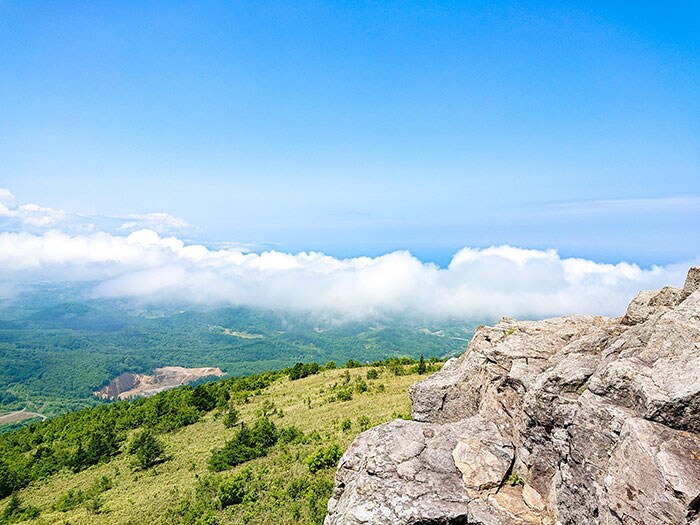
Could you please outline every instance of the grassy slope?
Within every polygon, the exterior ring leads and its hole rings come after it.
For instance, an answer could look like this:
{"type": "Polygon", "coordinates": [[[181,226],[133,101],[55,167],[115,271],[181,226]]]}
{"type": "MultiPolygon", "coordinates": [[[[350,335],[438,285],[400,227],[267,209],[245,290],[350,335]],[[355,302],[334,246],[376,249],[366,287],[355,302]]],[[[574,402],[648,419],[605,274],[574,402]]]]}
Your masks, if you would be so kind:
{"type": "MultiPolygon", "coordinates": [[[[289,483],[318,478],[331,481],[335,470],[330,468],[311,475],[304,459],[318,448],[336,441],[344,450],[360,431],[358,417],[368,416],[372,425],[410,414],[410,403],[407,393],[408,386],[420,378],[416,374],[396,376],[383,367],[377,380],[367,381],[370,391],[354,394],[352,400],[343,402],[327,402],[333,384],[341,382],[345,370],[332,370],[292,382],[286,378],[279,380],[247,403],[239,406],[243,419],[252,423],[265,400],[272,401],[285,415],[272,417],[279,427],[294,425],[308,435],[317,430],[321,439],[302,444],[275,445],[268,455],[213,477],[227,478],[248,467],[252,469],[258,492],[256,500],[215,511],[218,523],[276,523],[280,524],[311,523],[318,520],[318,509],[325,506],[325,501],[311,501],[315,496],[294,494],[289,483]],[[352,420],[351,431],[343,431],[339,425],[346,417],[352,420]],[[378,384],[383,384],[386,390],[379,392],[378,384]]],[[[130,458],[123,454],[108,464],[99,465],[77,474],[63,472],[46,481],[33,484],[19,493],[23,505],[33,505],[41,510],[40,518],[31,523],[102,524],[174,523],[177,518],[171,512],[187,499],[192,499],[201,480],[212,477],[206,464],[213,448],[221,447],[235,429],[226,429],[217,414],[211,412],[199,423],[162,436],[171,459],[145,472],[134,472],[129,465],[130,458]],[[112,478],[114,486],[100,496],[101,508],[98,513],[89,511],[83,506],[64,512],[51,510],[61,496],[71,489],[85,491],[103,475],[112,478]]],[[[364,377],[368,368],[350,369],[352,377],[364,377]]],[[[0,513],[7,502],[0,503],[0,513]]]]}

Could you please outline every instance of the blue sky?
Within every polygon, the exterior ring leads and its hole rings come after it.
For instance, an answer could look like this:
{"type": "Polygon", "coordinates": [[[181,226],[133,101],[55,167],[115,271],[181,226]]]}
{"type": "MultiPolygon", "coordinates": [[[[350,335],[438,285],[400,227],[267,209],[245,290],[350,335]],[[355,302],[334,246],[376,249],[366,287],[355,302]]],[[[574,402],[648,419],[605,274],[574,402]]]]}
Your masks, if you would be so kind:
{"type": "Polygon", "coordinates": [[[232,241],[287,251],[320,250],[335,256],[378,255],[401,248],[444,265],[459,248],[509,244],[609,262],[624,260],[647,266],[696,259],[700,251],[700,6],[695,2],[556,2],[547,7],[538,2],[0,2],[0,187],[8,188],[19,202],[33,202],[78,214],[110,216],[167,212],[194,225],[181,236],[200,242],[232,241]]]}

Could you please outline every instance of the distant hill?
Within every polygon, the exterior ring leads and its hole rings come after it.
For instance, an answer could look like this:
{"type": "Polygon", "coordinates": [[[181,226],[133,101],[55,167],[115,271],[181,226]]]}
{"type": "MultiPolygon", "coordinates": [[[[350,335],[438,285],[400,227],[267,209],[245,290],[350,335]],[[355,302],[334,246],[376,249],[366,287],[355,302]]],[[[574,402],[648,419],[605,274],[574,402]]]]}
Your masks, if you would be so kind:
{"type": "Polygon", "coordinates": [[[479,321],[466,319],[436,322],[400,317],[378,318],[352,322],[323,321],[300,313],[237,307],[199,308],[178,305],[148,306],[122,301],[78,301],[72,295],[52,289],[43,296],[25,298],[13,308],[0,309],[0,410],[11,411],[29,409],[50,416],[101,403],[92,393],[104,387],[121,374],[152,374],[154,369],[169,366],[192,368],[215,367],[230,375],[246,375],[289,366],[299,361],[325,363],[329,361],[343,363],[352,358],[364,363],[390,357],[447,356],[462,352],[479,321]],[[65,297],[72,300],[51,303],[52,298],[65,297]]]}

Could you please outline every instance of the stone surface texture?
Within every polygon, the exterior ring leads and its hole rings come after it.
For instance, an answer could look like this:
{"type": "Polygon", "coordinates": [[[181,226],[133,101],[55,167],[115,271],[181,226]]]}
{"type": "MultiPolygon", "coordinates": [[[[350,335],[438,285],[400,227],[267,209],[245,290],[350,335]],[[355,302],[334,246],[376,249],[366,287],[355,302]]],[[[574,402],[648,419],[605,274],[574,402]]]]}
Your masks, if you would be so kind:
{"type": "Polygon", "coordinates": [[[677,525],[700,524],[700,269],[692,267],[683,287],[641,292],[630,304],[623,318],[573,316],[526,322],[505,318],[492,327],[479,327],[465,354],[447,362],[441,371],[412,386],[413,421],[398,420],[373,428],[358,436],[339,463],[334,494],[329,503],[325,525],[385,524],[404,525],[458,524],[491,525],[677,525]]]}

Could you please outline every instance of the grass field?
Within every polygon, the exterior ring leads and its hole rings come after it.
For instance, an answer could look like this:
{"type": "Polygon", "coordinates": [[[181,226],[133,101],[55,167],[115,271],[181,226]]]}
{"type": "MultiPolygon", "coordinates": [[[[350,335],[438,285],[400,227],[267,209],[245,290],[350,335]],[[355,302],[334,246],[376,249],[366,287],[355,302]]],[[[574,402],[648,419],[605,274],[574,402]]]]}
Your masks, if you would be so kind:
{"type": "MultiPolygon", "coordinates": [[[[407,394],[408,386],[422,377],[416,374],[396,375],[388,368],[379,368],[379,378],[366,379],[368,367],[327,370],[319,374],[294,381],[283,377],[238,407],[243,420],[251,422],[265,410],[278,427],[296,426],[305,433],[305,442],[275,445],[266,456],[215,475],[208,470],[207,463],[213,449],[221,447],[236,431],[224,427],[222,414],[208,413],[201,422],[162,436],[170,459],[145,471],[136,471],[130,466],[128,454],[122,454],[109,463],[95,466],[76,474],[64,471],[45,481],[32,484],[18,494],[21,505],[36,508],[40,513],[31,523],[60,524],[140,524],[144,523],[241,524],[300,524],[321,522],[332,486],[334,467],[330,466],[312,474],[307,464],[307,458],[320,448],[336,443],[344,450],[362,429],[399,417],[409,417],[410,401],[407,394]],[[242,472],[247,476],[245,497],[241,503],[222,508],[216,497],[216,486],[242,472]],[[334,401],[334,385],[343,385],[366,383],[366,392],[356,390],[349,401],[334,401]],[[72,503],[71,495],[88,493],[99,483],[110,487],[86,502],[72,503]]],[[[0,504],[0,514],[8,504],[7,500],[0,504]]]]}

